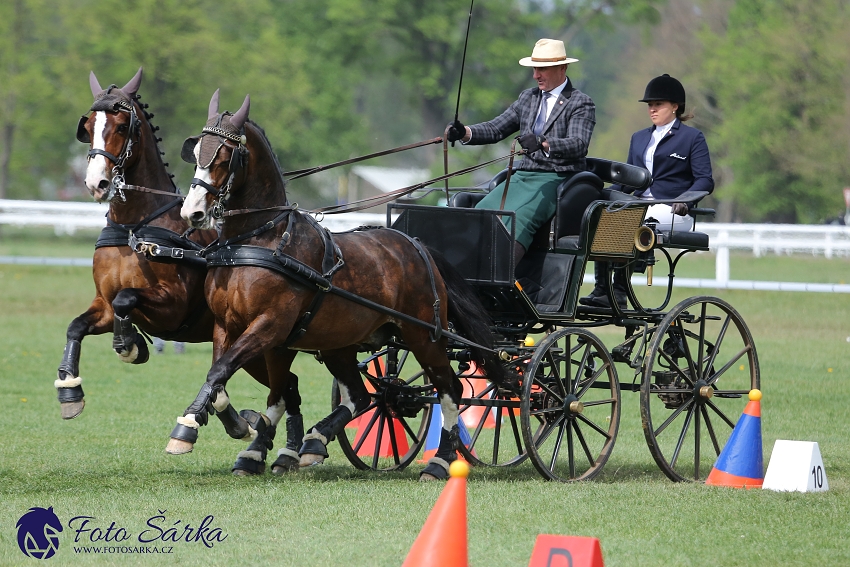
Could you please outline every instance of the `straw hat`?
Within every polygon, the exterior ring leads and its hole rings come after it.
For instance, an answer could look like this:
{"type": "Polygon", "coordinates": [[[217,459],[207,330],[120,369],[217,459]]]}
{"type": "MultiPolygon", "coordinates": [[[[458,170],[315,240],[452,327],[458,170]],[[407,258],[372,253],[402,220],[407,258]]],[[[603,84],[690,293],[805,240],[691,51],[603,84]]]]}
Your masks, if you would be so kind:
{"type": "Polygon", "coordinates": [[[578,59],[570,58],[566,56],[565,46],[563,41],[543,38],[537,41],[532,52],[531,57],[522,58],[519,62],[520,65],[528,67],[547,67],[561,65],[578,62],[578,59]]]}

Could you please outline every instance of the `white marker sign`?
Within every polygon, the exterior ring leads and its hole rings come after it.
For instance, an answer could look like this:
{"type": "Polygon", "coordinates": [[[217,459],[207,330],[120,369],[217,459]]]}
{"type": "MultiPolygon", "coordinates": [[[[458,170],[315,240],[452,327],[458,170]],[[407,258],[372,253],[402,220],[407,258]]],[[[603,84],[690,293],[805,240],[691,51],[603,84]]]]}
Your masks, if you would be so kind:
{"type": "Polygon", "coordinates": [[[829,487],[818,443],[801,441],[777,440],[774,446],[762,488],[777,491],[788,491],[811,492],[827,491],[829,487]]]}

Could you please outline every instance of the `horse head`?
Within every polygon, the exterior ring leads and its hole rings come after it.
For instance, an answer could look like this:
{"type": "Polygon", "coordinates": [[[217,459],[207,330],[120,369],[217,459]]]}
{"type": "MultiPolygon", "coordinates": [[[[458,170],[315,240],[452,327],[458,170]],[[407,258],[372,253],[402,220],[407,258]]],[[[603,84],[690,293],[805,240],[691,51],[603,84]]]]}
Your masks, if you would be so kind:
{"type": "Polygon", "coordinates": [[[117,192],[116,182],[123,183],[123,172],[133,159],[132,145],[137,142],[141,132],[140,121],[135,100],[142,78],[142,67],[122,89],[112,85],[105,89],[101,87],[93,71],[90,75],[90,88],[95,99],[90,109],[90,114],[81,116],[76,136],[79,141],[90,144],[85,181],[87,189],[97,202],[110,202],[117,192]]]}
{"type": "Polygon", "coordinates": [[[212,228],[230,196],[230,190],[237,175],[241,173],[247,163],[248,155],[246,129],[250,104],[250,95],[246,97],[240,109],[234,115],[227,112],[219,113],[219,89],[212,96],[208,112],[208,120],[201,135],[187,138],[184,142],[181,154],[183,160],[196,166],[195,173],[181,211],[183,218],[194,228],[212,228]]]}

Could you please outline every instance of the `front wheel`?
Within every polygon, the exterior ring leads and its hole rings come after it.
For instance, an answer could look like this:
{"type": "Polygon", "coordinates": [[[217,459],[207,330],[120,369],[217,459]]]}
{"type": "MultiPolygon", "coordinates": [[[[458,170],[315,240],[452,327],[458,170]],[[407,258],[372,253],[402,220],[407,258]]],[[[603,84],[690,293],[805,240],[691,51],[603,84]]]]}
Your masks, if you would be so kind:
{"type": "MultiPolygon", "coordinates": [[[[357,414],[338,437],[341,449],[352,464],[358,469],[379,471],[402,470],[416,458],[425,443],[432,412],[433,389],[427,377],[407,350],[392,345],[363,359],[359,366],[370,394],[370,403],[364,411],[357,414]]],[[[339,405],[341,396],[335,379],[332,394],[332,407],[339,405]]]]}
{"type": "Polygon", "coordinates": [[[526,450],[535,467],[546,479],[567,482],[591,479],[601,472],[613,449],[618,429],[620,416],[620,390],[614,363],[604,344],[588,330],[576,328],[563,328],[552,333],[540,343],[526,369],[521,405],[521,421],[526,450]]]}
{"type": "Polygon", "coordinates": [[[673,481],[704,481],[729,438],[746,404],[749,391],[760,386],[759,364],[753,339],[740,314],[726,302],[716,297],[701,296],[689,298],[676,305],[664,318],[655,330],[645,358],[641,390],[641,413],[644,432],[651,453],[661,470],[673,481]]]}

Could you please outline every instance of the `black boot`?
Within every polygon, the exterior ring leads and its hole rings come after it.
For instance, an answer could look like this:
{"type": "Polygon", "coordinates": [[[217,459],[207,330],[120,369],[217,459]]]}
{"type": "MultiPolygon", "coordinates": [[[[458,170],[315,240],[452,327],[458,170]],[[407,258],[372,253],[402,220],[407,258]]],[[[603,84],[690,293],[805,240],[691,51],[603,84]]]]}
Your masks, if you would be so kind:
{"type": "MultiPolygon", "coordinates": [[[[608,275],[609,269],[607,263],[599,262],[595,262],[596,286],[589,296],[584,297],[579,300],[581,304],[600,308],[612,309],[608,295],[608,275]]],[[[626,286],[626,268],[614,268],[613,273],[613,294],[616,302],[621,311],[628,309],[626,286]]]]}
{"type": "Polygon", "coordinates": [[[596,300],[600,298],[605,298],[607,303],[608,273],[608,263],[601,261],[595,261],[594,266],[595,286],[589,295],[579,298],[579,304],[589,306],[596,305],[596,300]]]}

